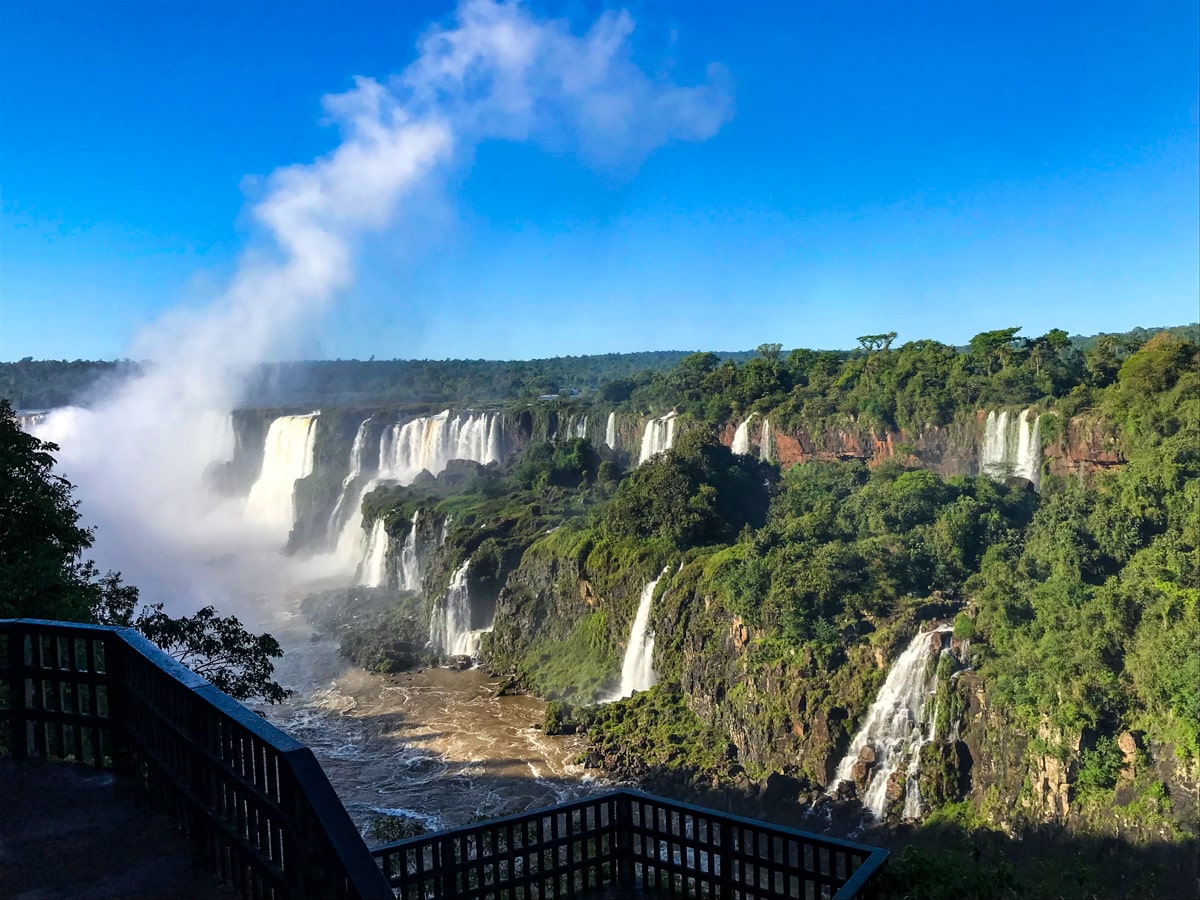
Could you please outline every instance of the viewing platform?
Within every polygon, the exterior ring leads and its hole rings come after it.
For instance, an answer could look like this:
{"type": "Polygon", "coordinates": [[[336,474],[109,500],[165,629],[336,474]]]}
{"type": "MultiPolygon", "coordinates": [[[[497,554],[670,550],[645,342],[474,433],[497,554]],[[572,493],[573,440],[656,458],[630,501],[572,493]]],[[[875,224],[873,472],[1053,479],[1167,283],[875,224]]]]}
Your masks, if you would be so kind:
{"type": "Polygon", "coordinates": [[[0,620],[0,895],[25,900],[68,897],[149,897],[360,898],[531,898],[665,896],[731,898],[848,898],[857,897],[888,856],[884,850],[732,816],[631,790],[618,790],[562,805],[422,836],[368,849],[311,751],[170,658],[132,630],[32,620],[0,620]]]}

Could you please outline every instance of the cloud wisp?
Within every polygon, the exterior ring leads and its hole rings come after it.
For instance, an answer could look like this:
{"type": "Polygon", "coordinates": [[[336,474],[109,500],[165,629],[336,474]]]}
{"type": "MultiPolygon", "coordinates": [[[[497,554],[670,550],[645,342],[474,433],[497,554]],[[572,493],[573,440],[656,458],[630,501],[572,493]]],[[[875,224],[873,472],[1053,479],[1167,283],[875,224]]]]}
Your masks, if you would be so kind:
{"type": "Polygon", "coordinates": [[[325,112],[342,137],[334,151],[310,163],[283,167],[270,174],[250,211],[265,240],[244,254],[227,289],[203,310],[168,314],[140,335],[132,355],[154,361],[145,376],[124,383],[93,406],[51,419],[45,434],[60,443],[64,472],[77,483],[85,519],[98,526],[97,554],[102,565],[119,568],[150,597],[189,605],[218,599],[233,586],[213,574],[217,568],[244,580],[246,573],[211,561],[276,552],[276,537],[256,531],[234,503],[220,503],[202,488],[202,473],[214,458],[214,425],[237,404],[245,377],[298,329],[318,318],[353,282],[356,244],[365,235],[388,226],[411,194],[441,171],[469,160],[472,148],[485,140],[532,141],[558,152],[573,151],[598,168],[632,169],[654,148],[673,140],[701,141],[713,136],[732,115],[732,95],[723,70],[712,65],[699,85],[681,85],[652,76],[634,62],[631,45],[634,22],[627,12],[606,12],[580,34],[564,20],[540,19],[521,3],[466,0],[448,24],[432,26],[420,40],[415,61],[387,80],[359,77],[349,91],[324,97],[325,112]]]}

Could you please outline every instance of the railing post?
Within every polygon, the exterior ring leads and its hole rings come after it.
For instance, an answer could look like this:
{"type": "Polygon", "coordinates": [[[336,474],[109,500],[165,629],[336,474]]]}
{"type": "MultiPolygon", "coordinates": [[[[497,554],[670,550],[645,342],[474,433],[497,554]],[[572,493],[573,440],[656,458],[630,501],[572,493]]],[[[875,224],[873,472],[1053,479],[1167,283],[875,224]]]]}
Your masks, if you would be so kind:
{"type": "Polygon", "coordinates": [[[109,728],[114,773],[119,774],[134,774],[134,765],[129,732],[129,687],[127,681],[127,661],[124,644],[119,631],[113,630],[106,634],[103,641],[104,655],[105,681],[107,689],[109,728]]]}
{"type": "Polygon", "coordinates": [[[17,625],[10,625],[7,629],[7,666],[6,677],[9,693],[9,707],[7,716],[10,732],[10,751],[13,759],[25,759],[28,755],[27,701],[25,679],[21,673],[24,666],[25,632],[17,625]]]}
{"type": "Polygon", "coordinates": [[[617,884],[621,886],[632,886],[636,884],[634,871],[632,843],[632,798],[629,794],[622,792],[615,799],[615,815],[617,858],[617,884]]]}

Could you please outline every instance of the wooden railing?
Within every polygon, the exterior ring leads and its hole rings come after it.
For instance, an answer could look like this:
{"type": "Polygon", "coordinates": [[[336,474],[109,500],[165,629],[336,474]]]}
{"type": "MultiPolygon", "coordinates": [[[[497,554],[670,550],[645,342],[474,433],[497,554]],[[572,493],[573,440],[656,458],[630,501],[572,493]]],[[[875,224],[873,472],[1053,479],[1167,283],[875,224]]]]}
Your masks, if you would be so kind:
{"type": "Polygon", "coordinates": [[[391,898],[390,889],[311,751],[173,660],[132,630],[32,620],[0,620],[0,715],[6,726],[0,730],[0,750],[16,758],[36,757],[74,761],[134,777],[196,846],[198,859],[245,896],[257,898],[346,898],[391,898]]]}
{"type": "Polygon", "coordinates": [[[672,801],[633,790],[620,790],[550,808],[401,841],[371,850],[401,900],[484,900],[488,898],[558,898],[588,896],[602,889],[638,887],[652,896],[710,897],[741,900],[809,898],[855,898],[888,856],[885,850],[789,829],[672,801]]]}

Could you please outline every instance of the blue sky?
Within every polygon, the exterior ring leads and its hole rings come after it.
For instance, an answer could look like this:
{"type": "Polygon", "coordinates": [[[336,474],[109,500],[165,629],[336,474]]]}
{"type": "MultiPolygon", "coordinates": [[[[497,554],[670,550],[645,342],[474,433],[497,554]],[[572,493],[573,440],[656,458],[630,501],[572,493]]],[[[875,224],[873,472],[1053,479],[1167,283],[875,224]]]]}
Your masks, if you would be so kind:
{"type": "MultiPolygon", "coordinates": [[[[902,341],[928,337],[960,344],[981,330],[1019,325],[1031,336],[1059,326],[1077,334],[1192,321],[1200,317],[1199,16],[1196,3],[716,3],[632,2],[632,57],[655,80],[703,83],[709,63],[722,65],[735,99],[732,118],[706,140],[668,141],[639,162],[592,165],[566,133],[536,143],[484,140],[409,197],[393,224],[360,242],[353,283],[339,289],[333,310],[294,329],[275,352],[283,356],[517,358],[654,349],[746,349],[767,341],[793,346],[850,347],[858,334],[897,330],[902,341]]],[[[111,358],[130,354],[134,336],[170,308],[201,308],[225,286],[257,231],[246,207],[273,169],[327,155],[340,141],[322,110],[321,96],[350,90],[354,76],[388,77],[414,60],[418,36],[455,13],[452,3],[189,0],[0,3],[0,358],[111,358]]],[[[531,4],[537,16],[567,18],[580,33],[608,6],[577,1],[531,4]]]]}

